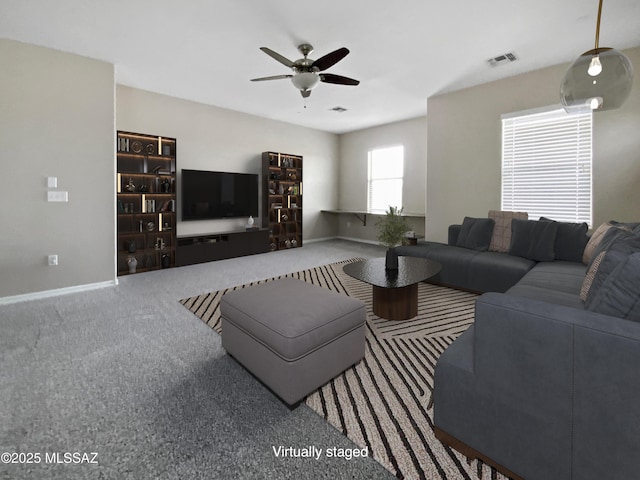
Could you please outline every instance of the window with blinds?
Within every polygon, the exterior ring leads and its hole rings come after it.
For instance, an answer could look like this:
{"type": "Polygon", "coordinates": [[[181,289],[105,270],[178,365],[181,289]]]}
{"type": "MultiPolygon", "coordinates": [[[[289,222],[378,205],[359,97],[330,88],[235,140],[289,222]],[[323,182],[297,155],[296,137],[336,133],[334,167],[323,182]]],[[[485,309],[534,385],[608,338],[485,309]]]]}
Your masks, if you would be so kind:
{"type": "Polygon", "coordinates": [[[404,151],[404,146],[395,146],[370,150],[368,156],[368,196],[367,207],[368,211],[383,213],[387,211],[390,206],[401,208],[402,202],[404,151]]]}
{"type": "Polygon", "coordinates": [[[568,113],[562,108],[551,110],[515,113],[502,116],[502,209],[512,211],[527,211],[531,220],[543,216],[559,221],[592,223],[592,112],[568,113]]]}

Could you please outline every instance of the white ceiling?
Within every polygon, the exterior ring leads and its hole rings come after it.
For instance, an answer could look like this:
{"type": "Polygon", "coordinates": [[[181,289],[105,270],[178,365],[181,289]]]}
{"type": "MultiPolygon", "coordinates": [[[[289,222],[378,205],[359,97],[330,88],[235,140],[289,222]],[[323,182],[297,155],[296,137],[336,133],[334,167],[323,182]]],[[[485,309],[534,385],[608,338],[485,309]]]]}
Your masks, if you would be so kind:
{"type": "MultiPolygon", "coordinates": [[[[484,0],[323,0],[315,2],[275,0],[0,0],[0,37],[41,45],[110,62],[116,65],[116,82],[129,86],[331,132],[341,133],[426,114],[426,99],[430,96],[569,61],[593,47],[598,0],[484,0]],[[327,72],[360,79],[359,87],[319,84],[306,103],[288,79],[251,83],[250,78],[290,73],[289,69],[259,50],[264,45],[292,60],[301,58],[296,45],[309,42],[317,49],[308,57],[316,59],[344,45],[352,52],[327,72]],[[511,51],[520,59],[516,62],[496,67],[488,66],[487,59],[511,51]],[[348,109],[344,114],[330,111],[335,105],[348,109]]],[[[640,45],[640,0],[606,0],[603,8],[600,45],[622,49],[640,45]]]]}

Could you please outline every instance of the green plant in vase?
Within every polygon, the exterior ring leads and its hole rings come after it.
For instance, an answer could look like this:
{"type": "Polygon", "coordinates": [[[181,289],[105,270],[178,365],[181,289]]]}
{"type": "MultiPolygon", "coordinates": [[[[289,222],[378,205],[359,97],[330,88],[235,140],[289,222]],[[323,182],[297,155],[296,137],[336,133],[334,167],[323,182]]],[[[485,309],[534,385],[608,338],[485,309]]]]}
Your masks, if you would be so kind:
{"type": "Polygon", "coordinates": [[[405,234],[410,228],[406,217],[402,215],[403,208],[390,206],[384,217],[380,218],[376,225],[379,229],[378,240],[384,245],[388,247],[386,255],[385,267],[390,270],[396,270],[398,267],[398,256],[395,247],[403,243],[405,239],[405,234]]]}

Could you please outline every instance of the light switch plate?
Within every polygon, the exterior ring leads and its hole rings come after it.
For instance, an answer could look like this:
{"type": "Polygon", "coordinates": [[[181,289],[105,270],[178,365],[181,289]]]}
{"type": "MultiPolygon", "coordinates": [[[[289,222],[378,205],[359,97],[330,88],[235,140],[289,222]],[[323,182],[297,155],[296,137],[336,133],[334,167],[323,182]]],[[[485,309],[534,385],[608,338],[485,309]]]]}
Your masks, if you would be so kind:
{"type": "Polygon", "coordinates": [[[47,187],[50,188],[57,188],[57,177],[47,177],[47,187]]]}

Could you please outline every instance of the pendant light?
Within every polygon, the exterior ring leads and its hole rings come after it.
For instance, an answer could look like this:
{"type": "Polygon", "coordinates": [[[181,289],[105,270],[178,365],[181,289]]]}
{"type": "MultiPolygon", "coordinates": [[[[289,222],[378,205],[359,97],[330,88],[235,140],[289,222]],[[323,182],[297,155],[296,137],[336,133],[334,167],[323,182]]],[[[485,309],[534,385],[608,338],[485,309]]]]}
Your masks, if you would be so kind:
{"type": "Polygon", "coordinates": [[[560,88],[561,100],[566,111],[582,110],[589,108],[595,111],[608,110],[618,108],[622,105],[630,94],[633,78],[633,68],[631,63],[625,55],[612,48],[599,47],[599,32],[603,0],[599,0],[599,6],[597,20],[595,42],[595,48],[584,53],[572,63],[565,75],[560,88]]]}

